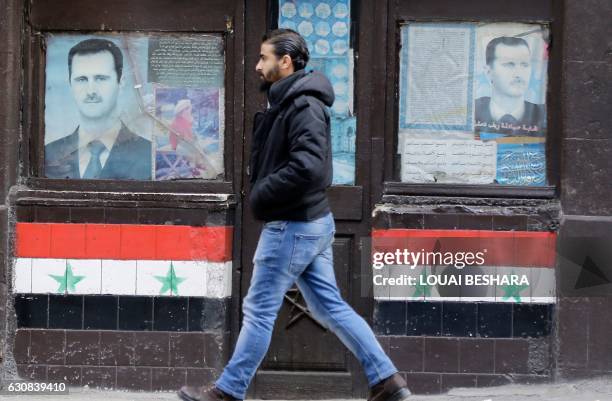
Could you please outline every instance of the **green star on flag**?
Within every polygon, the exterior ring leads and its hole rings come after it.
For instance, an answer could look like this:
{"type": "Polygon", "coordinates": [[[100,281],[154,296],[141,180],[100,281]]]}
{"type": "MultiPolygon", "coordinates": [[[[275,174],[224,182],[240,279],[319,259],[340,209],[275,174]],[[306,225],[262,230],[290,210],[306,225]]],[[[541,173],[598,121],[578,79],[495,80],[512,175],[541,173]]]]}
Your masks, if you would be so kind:
{"type": "Polygon", "coordinates": [[[413,297],[419,297],[424,296],[426,297],[431,295],[431,289],[429,285],[427,284],[420,284],[422,280],[424,283],[426,278],[425,272],[425,268],[421,273],[419,278],[415,287],[416,287],[414,294],[413,292],[413,297]]]}
{"type": "Polygon", "coordinates": [[[162,283],[162,287],[160,291],[160,295],[162,295],[166,292],[171,291],[171,294],[178,294],[178,285],[184,281],[185,281],[185,278],[181,278],[176,276],[174,268],[171,261],[170,266],[168,271],[165,276],[155,276],[156,279],[162,283]]]}
{"type": "Polygon", "coordinates": [[[74,276],[70,262],[66,262],[66,267],[64,275],[60,276],[56,275],[48,275],[59,283],[59,286],[57,292],[62,293],[69,292],[67,293],[76,292],[75,285],[85,278],[85,276],[74,276]]]}
{"type": "MultiPolygon", "coordinates": [[[[524,284],[520,285],[514,285],[511,284],[507,285],[501,286],[502,289],[505,293],[502,298],[504,301],[509,299],[512,298],[517,302],[521,303],[521,297],[520,293],[524,290],[528,288],[529,288],[529,286],[524,284]]],[[[514,274],[514,271],[512,271],[512,274],[514,274]]]]}

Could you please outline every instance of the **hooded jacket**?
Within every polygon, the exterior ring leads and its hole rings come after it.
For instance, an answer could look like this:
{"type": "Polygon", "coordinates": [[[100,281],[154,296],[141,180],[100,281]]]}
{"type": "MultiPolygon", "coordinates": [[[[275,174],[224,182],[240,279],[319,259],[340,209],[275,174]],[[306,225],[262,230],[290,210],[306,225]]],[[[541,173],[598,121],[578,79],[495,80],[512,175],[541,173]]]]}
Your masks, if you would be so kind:
{"type": "Polygon", "coordinates": [[[282,220],[313,220],[326,214],[330,210],[326,195],[326,189],[332,183],[332,163],[330,121],[330,114],[326,107],[333,105],[334,95],[330,81],[322,73],[300,70],[272,84],[268,93],[269,108],[264,112],[255,114],[251,156],[249,167],[251,185],[250,204],[256,218],[263,221],[282,220]]]}

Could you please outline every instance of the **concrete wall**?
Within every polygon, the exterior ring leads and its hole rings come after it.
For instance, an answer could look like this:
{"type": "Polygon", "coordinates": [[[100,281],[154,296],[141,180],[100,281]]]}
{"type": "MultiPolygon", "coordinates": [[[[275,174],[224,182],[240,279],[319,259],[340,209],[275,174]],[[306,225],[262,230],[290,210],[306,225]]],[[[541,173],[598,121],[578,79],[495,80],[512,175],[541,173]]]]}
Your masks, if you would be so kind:
{"type": "MultiPolygon", "coordinates": [[[[579,2],[564,1],[563,70],[563,91],[561,95],[563,107],[563,154],[561,176],[561,200],[564,217],[561,224],[560,234],[571,242],[571,237],[591,237],[610,242],[612,237],[612,40],[609,17],[612,12],[612,2],[605,0],[587,0],[579,2]]],[[[559,376],[566,379],[612,372],[612,344],[610,337],[612,314],[612,292],[608,285],[598,292],[600,296],[566,297],[560,299],[558,319],[558,358],[557,365],[559,376]]],[[[612,278],[612,261],[597,265],[608,278],[612,278]]],[[[570,270],[571,266],[560,265],[562,276],[570,270]]]]}
{"type": "Polygon", "coordinates": [[[14,325],[9,318],[12,313],[12,304],[9,292],[11,257],[11,212],[8,195],[11,189],[17,182],[18,171],[19,141],[21,133],[21,106],[20,102],[22,78],[21,63],[21,48],[23,20],[23,3],[18,0],[1,0],[0,7],[3,11],[0,15],[0,37],[3,43],[0,53],[0,86],[2,90],[0,97],[0,247],[0,362],[6,371],[15,373],[15,366],[11,362],[10,357],[13,340],[14,325]]]}

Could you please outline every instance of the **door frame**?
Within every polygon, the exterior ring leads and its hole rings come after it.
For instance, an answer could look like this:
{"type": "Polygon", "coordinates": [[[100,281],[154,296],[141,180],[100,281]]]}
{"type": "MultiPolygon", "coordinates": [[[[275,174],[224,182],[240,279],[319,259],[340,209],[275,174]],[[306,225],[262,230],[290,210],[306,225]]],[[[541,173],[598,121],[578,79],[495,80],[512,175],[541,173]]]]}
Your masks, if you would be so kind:
{"type": "MultiPolygon", "coordinates": [[[[384,115],[374,110],[376,104],[384,104],[385,94],[385,80],[375,80],[385,63],[374,63],[380,52],[384,53],[384,46],[377,45],[386,32],[386,2],[374,2],[353,0],[351,6],[352,21],[351,26],[352,45],[355,53],[354,82],[354,109],[357,116],[356,158],[355,186],[331,186],[328,191],[328,197],[336,222],[336,236],[350,239],[353,245],[350,251],[352,268],[349,283],[351,289],[349,303],[368,323],[372,324],[373,299],[371,294],[362,294],[363,279],[371,281],[371,272],[361,268],[361,240],[369,237],[371,232],[371,206],[380,199],[382,192],[383,160],[372,156],[384,152],[384,115]],[[359,31],[360,26],[374,27],[359,31]],[[370,23],[373,15],[377,23],[370,23]]],[[[261,40],[268,28],[274,28],[278,17],[277,0],[248,0],[245,7],[245,34],[244,73],[244,114],[243,155],[245,161],[249,158],[254,113],[266,107],[265,95],[259,91],[259,79],[253,70],[258,60],[261,40]]],[[[240,242],[235,243],[240,247],[239,286],[236,292],[238,300],[233,306],[232,345],[236,342],[242,318],[241,303],[248,289],[252,274],[252,261],[262,224],[253,219],[251,209],[247,202],[250,190],[246,162],[242,171],[241,206],[241,215],[235,218],[240,227],[240,242]]],[[[367,393],[367,381],[359,362],[350,354],[347,366],[353,381],[351,397],[364,397],[367,393]]]]}

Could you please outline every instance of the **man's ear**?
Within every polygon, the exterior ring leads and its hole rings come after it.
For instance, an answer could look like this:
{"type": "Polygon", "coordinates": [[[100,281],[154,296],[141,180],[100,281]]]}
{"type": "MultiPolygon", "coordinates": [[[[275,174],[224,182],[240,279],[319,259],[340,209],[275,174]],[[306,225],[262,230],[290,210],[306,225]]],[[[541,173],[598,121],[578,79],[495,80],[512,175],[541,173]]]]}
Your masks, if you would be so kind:
{"type": "Polygon", "coordinates": [[[283,69],[287,69],[291,68],[292,64],[292,60],[290,56],[287,54],[286,54],[282,56],[280,60],[280,67],[283,69]]]}

